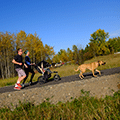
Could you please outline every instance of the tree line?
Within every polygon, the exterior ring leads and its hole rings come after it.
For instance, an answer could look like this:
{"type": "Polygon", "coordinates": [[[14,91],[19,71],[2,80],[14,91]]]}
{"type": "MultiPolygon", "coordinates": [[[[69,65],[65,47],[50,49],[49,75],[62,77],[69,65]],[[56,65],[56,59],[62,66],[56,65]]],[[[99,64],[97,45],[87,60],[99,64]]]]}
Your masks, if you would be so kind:
{"type": "MultiPolygon", "coordinates": [[[[39,37],[35,32],[34,36],[33,34],[28,34],[28,35],[23,31],[18,32],[20,33],[14,34],[14,33],[12,34],[8,32],[4,33],[0,32],[0,78],[5,79],[3,78],[7,78],[14,77],[16,74],[14,67],[14,63],[13,65],[12,61],[15,55],[17,55],[17,50],[18,48],[22,48],[23,51],[28,50],[29,50],[30,54],[29,56],[30,56],[32,62],[37,63],[44,59],[46,59],[50,61],[52,57],[55,53],[53,47],[50,46],[46,44],[44,45],[39,37]]],[[[23,57],[25,57],[25,54],[23,54],[23,57]]]]}
{"type": "Polygon", "coordinates": [[[116,53],[114,52],[119,52],[120,50],[120,37],[110,38],[109,37],[109,33],[104,31],[105,30],[98,29],[97,31],[93,32],[90,36],[90,41],[87,46],[86,44],[85,50],[81,47],[74,45],[73,44],[72,49],[71,51],[69,47],[67,50],[62,49],[53,57],[53,61],[55,62],[59,62],[61,60],[63,62],[71,61],[71,63],[74,63],[81,64],[86,60],[88,60],[94,57],[106,55],[116,53]]]}
{"type": "MultiPolygon", "coordinates": [[[[0,78],[5,79],[3,78],[7,78],[14,77],[16,74],[12,60],[17,53],[18,52],[16,52],[18,48],[22,48],[23,51],[28,50],[30,51],[30,57],[32,62],[37,63],[44,59],[45,60],[50,63],[54,63],[62,61],[62,62],[66,62],[70,61],[72,63],[82,64],[84,61],[92,58],[98,56],[112,54],[115,52],[116,52],[120,51],[120,37],[114,38],[109,38],[109,33],[107,33],[103,30],[99,29],[92,34],[91,33],[90,41],[86,47],[84,49],[75,45],[73,45],[72,50],[69,48],[66,50],[62,49],[56,54],[55,55],[54,49],[55,48],[46,44],[44,46],[43,43],[39,37],[36,33],[27,35],[24,30],[23,32],[22,29],[20,32],[15,34],[13,33],[5,32],[7,33],[0,32],[0,78]]],[[[23,57],[25,57],[25,54],[23,54],[23,57]]]]}

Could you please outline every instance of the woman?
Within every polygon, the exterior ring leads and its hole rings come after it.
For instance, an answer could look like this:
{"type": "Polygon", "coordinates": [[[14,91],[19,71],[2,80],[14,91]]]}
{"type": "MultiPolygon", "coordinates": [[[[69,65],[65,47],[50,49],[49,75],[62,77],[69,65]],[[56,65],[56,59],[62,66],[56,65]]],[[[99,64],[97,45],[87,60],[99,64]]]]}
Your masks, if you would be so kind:
{"type": "Polygon", "coordinates": [[[25,77],[23,82],[22,85],[23,87],[24,85],[24,84],[27,78],[28,78],[29,72],[31,72],[32,73],[31,78],[29,84],[30,82],[30,85],[34,84],[32,82],[33,76],[34,78],[35,73],[31,67],[33,65],[35,65],[35,63],[31,63],[31,61],[29,57],[29,53],[30,54],[28,50],[27,49],[24,53],[26,54],[25,59],[25,64],[29,67],[25,68],[27,67],[23,68],[25,69],[26,77],[25,77]]]}

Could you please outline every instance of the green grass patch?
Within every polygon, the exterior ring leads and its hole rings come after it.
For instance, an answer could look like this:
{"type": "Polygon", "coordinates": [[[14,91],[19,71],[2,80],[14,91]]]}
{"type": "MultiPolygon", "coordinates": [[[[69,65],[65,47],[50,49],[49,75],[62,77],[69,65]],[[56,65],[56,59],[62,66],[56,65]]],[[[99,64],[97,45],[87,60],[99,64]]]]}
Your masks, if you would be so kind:
{"type": "Polygon", "coordinates": [[[81,93],[84,94],[77,99],[72,100],[74,101],[64,103],[60,102],[59,102],[55,105],[50,103],[49,100],[49,98],[47,102],[40,103],[42,104],[36,106],[32,103],[28,102],[29,103],[18,103],[20,104],[19,107],[18,107],[12,111],[8,108],[4,108],[0,109],[0,119],[3,120],[16,120],[14,119],[21,120],[72,120],[84,120],[82,119],[91,120],[107,120],[105,119],[112,120],[116,120],[120,119],[120,91],[116,92],[113,96],[107,96],[104,98],[89,97],[89,91],[87,92],[83,90],[82,89],[81,93]]]}

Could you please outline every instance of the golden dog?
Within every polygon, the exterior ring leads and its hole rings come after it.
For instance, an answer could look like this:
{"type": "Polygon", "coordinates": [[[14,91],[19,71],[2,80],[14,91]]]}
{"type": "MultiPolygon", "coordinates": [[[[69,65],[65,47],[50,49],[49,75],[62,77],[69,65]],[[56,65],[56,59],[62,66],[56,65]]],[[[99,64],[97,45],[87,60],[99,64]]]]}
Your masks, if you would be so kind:
{"type": "Polygon", "coordinates": [[[87,64],[83,64],[79,66],[77,70],[73,69],[76,71],[80,70],[80,72],[79,76],[82,80],[84,78],[83,74],[86,70],[87,69],[91,70],[94,77],[96,77],[95,73],[94,75],[94,70],[95,70],[100,73],[98,74],[101,75],[101,72],[98,70],[96,68],[101,65],[105,65],[107,63],[102,61],[96,61],[98,62],[94,62],[87,64]]]}

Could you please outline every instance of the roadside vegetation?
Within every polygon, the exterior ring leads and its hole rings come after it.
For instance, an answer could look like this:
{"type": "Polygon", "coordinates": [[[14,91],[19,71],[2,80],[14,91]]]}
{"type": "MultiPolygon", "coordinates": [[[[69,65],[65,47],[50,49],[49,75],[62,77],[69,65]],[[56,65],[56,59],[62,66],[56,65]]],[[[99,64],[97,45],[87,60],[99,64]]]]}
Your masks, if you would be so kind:
{"type": "Polygon", "coordinates": [[[116,92],[113,96],[106,96],[103,100],[103,98],[90,97],[89,95],[89,91],[87,91],[81,90],[82,96],[81,96],[77,99],[72,100],[74,101],[64,103],[60,102],[59,102],[55,105],[50,103],[49,100],[46,102],[41,103],[40,105],[36,106],[33,104],[28,102],[28,103],[20,103],[19,107],[15,108],[17,109],[12,110],[6,107],[7,108],[4,108],[0,109],[0,119],[3,120],[43,120],[83,120],[83,119],[90,120],[119,120],[120,118],[120,91],[116,92]]]}
{"type": "MultiPolygon", "coordinates": [[[[100,56],[93,58],[90,60],[85,61],[84,63],[89,63],[94,62],[100,60],[107,62],[105,63],[107,64],[98,67],[99,70],[108,69],[114,68],[116,67],[120,67],[120,61],[119,63],[120,59],[120,54],[109,54],[111,55],[101,56],[100,56]]],[[[62,67],[52,68],[51,67],[51,71],[58,71],[58,72],[61,78],[62,77],[78,74],[80,72],[76,72],[75,73],[74,68],[77,69],[78,65],[74,64],[70,64],[69,62],[69,64],[61,66],[62,67]]],[[[15,84],[18,77],[12,77],[14,78],[3,79],[5,80],[1,79],[0,82],[0,87],[2,87],[6,86],[13,85],[15,84]]],[[[37,81],[38,78],[41,74],[36,71],[35,71],[36,73],[33,79],[34,82],[37,81]]],[[[31,75],[30,73],[29,76],[27,80],[26,79],[26,83],[30,81],[29,80],[31,75]]],[[[86,72],[90,72],[88,69],[86,72]]],[[[52,77],[50,78],[52,78],[54,74],[52,74],[52,77]]]]}
{"type": "Polygon", "coordinates": [[[0,80],[2,77],[2,79],[14,77],[17,75],[13,64],[12,61],[14,57],[17,53],[17,49],[20,48],[23,50],[23,59],[25,56],[24,51],[27,50],[29,50],[30,54],[30,58],[32,63],[38,63],[44,59],[45,60],[49,63],[52,64],[61,62],[63,63],[67,63],[71,62],[73,64],[81,64],[88,60],[89,60],[96,57],[101,56],[113,54],[120,51],[120,37],[114,38],[109,38],[109,33],[104,31],[105,30],[98,29],[90,35],[90,41],[83,50],[83,48],[81,44],[81,41],[78,41],[78,45],[73,45],[71,50],[69,47],[69,43],[67,50],[61,49],[60,50],[58,53],[55,53],[54,48],[53,46],[50,46],[46,44],[44,45],[41,39],[35,32],[34,36],[33,34],[26,34],[25,31],[21,31],[15,34],[14,33],[12,34],[8,32],[5,33],[1,32],[0,33],[0,80]]]}
{"type": "MultiPolygon", "coordinates": [[[[45,47],[42,42],[39,38],[36,33],[34,35],[30,34],[27,35],[24,31],[21,31],[15,35],[7,32],[5,33],[0,33],[0,73],[1,71],[0,78],[0,87],[8,86],[16,84],[17,76],[14,69],[14,66],[11,61],[16,53],[16,49],[20,47],[24,50],[28,49],[31,53],[31,58],[32,62],[38,63],[40,61],[44,58],[50,63],[55,62],[60,62],[60,60],[65,63],[70,60],[69,64],[64,64],[63,66],[55,68],[51,68],[51,71],[58,71],[60,77],[68,76],[77,74],[80,72],[75,72],[73,68],[77,69],[78,64],[95,62],[96,61],[101,60],[106,62],[106,65],[97,67],[99,70],[115,68],[116,67],[120,67],[120,54],[113,54],[120,51],[120,37],[111,39],[111,38],[107,41],[105,41],[109,38],[109,34],[100,29],[91,34],[90,42],[85,49],[79,48],[75,45],[73,45],[73,49],[71,51],[68,47],[67,51],[61,49],[56,56],[53,47],[46,44],[45,47]]],[[[51,104],[48,97],[46,102],[41,103],[40,105],[36,106],[32,103],[28,102],[29,103],[23,103],[19,102],[19,106],[15,109],[11,109],[7,107],[0,109],[0,120],[72,120],[70,119],[77,120],[87,119],[94,120],[116,120],[120,119],[120,90],[112,96],[107,96],[104,98],[90,97],[88,91],[81,90],[82,95],[78,99],[74,99],[71,97],[72,101],[64,103],[60,102],[56,104],[51,104]]],[[[36,71],[33,81],[37,81],[37,79],[41,74],[36,71]]],[[[29,82],[30,73],[26,82],[29,82]]]]}

